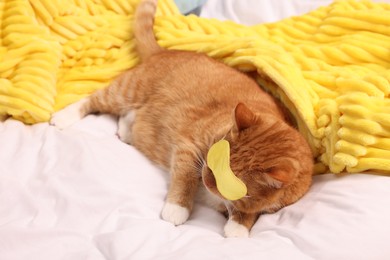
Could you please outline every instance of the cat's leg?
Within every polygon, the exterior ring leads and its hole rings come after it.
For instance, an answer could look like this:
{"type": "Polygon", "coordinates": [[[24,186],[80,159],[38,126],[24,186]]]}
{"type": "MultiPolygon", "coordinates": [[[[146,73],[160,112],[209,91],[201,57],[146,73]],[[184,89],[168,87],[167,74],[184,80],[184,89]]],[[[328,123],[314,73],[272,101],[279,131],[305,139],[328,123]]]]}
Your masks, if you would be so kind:
{"type": "Polygon", "coordinates": [[[167,221],[171,222],[175,225],[179,225],[185,222],[188,218],[192,209],[199,182],[200,173],[196,166],[197,158],[195,150],[186,147],[182,148],[179,147],[176,151],[172,160],[174,162],[171,168],[170,175],[171,173],[171,180],[165,204],[162,213],[162,218],[167,221]]]}
{"type": "Polygon", "coordinates": [[[255,223],[259,216],[259,214],[257,213],[245,213],[237,211],[233,211],[226,224],[225,223],[224,232],[226,237],[247,237],[249,236],[249,232],[255,223]]]}
{"type": "Polygon", "coordinates": [[[117,134],[120,140],[126,143],[131,144],[132,144],[132,128],[135,118],[135,112],[136,111],[132,110],[123,115],[124,116],[120,116],[118,123],[118,129],[117,134]]]}
{"type": "Polygon", "coordinates": [[[99,90],[95,92],[90,96],[66,107],[64,109],[53,114],[49,124],[54,125],[61,129],[71,125],[87,115],[93,113],[103,113],[121,116],[125,114],[129,111],[137,107],[141,106],[145,95],[144,92],[138,92],[138,85],[139,81],[135,80],[131,80],[131,78],[137,78],[136,75],[137,69],[133,69],[124,73],[114,80],[108,87],[99,90]]]}

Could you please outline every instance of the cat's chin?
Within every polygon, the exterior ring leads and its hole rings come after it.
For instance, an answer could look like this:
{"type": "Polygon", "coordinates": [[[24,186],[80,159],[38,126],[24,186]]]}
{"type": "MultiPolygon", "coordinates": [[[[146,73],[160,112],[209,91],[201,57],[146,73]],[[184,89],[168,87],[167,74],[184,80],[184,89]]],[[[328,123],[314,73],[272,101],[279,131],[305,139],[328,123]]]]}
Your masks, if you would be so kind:
{"type": "Polygon", "coordinates": [[[222,212],[226,211],[225,202],[225,200],[218,195],[208,189],[203,182],[203,185],[199,185],[199,188],[196,197],[196,201],[200,203],[216,210],[222,212]]]}
{"type": "Polygon", "coordinates": [[[209,192],[214,193],[215,193],[217,189],[216,186],[216,181],[210,170],[209,172],[208,168],[207,170],[205,167],[202,171],[202,180],[203,184],[207,189],[209,192]]]}
{"type": "Polygon", "coordinates": [[[219,192],[216,185],[216,181],[213,175],[210,170],[204,168],[202,172],[202,188],[200,193],[203,194],[201,201],[205,204],[219,211],[224,211],[226,210],[225,205],[226,200],[223,197],[219,192]]]}

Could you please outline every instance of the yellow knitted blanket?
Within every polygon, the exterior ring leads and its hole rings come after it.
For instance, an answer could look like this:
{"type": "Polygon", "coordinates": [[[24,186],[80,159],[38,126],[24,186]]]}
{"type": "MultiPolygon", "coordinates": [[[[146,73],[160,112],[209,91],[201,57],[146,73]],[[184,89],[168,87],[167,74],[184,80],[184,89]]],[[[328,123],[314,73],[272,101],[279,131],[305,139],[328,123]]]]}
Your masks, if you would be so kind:
{"type": "MultiPolygon", "coordinates": [[[[160,45],[166,48],[203,52],[231,66],[247,72],[254,72],[260,84],[283,101],[296,118],[300,130],[308,140],[318,161],[317,172],[329,171],[336,173],[344,171],[357,172],[368,170],[390,174],[390,5],[361,1],[350,0],[338,1],[304,15],[287,19],[274,23],[248,27],[234,23],[180,15],[172,0],[160,0],[155,30],[160,45]]],[[[47,122],[51,113],[105,86],[119,73],[137,64],[138,58],[133,46],[132,25],[132,15],[139,0],[0,0],[0,115],[9,115],[26,123],[47,122]]]]}

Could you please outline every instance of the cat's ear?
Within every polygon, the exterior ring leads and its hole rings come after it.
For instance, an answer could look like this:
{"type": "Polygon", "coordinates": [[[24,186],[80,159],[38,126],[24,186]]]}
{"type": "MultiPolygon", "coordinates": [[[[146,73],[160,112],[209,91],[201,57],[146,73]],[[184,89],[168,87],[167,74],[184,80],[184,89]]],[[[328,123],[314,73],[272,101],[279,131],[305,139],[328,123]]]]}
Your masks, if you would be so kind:
{"type": "Polygon", "coordinates": [[[237,134],[242,131],[256,124],[257,123],[255,114],[244,104],[242,103],[238,103],[234,110],[234,129],[233,129],[237,134]]]}
{"type": "Polygon", "coordinates": [[[265,175],[266,173],[266,179],[269,185],[276,188],[281,188],[288,185],[292,183],[295,178],[296,174],[296,170],[291,165],[287,164],[273,167],[272,167],[266,170],[265,175]]]}

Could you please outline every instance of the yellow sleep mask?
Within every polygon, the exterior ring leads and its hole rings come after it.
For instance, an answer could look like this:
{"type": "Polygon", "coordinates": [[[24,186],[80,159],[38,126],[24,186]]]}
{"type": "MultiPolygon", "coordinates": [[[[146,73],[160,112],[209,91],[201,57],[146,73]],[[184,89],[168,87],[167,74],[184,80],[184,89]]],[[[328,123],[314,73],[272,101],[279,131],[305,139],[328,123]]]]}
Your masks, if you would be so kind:
{"type": "Polygon", "coordinates": [[[214,176],[216,181],[216,185],[218,190],[225,199],[232,200],[237,200],[243,197],[247,194],[247,188],[245,184],[238,178],[234,174],[230,167],[230,145],[228,141],[224,140],[220,140],[211,146],[208,152],[207,157],[207,164],[214,176]]]}

